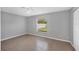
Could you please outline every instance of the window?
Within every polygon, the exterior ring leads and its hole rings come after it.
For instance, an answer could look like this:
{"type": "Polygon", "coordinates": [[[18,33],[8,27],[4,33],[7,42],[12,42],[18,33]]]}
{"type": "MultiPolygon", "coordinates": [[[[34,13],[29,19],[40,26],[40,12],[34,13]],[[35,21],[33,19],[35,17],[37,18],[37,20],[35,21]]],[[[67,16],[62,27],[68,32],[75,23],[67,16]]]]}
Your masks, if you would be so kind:
{"type": "Polygon", "coordinates": [[[37,30],[41,32],[47,32],[47,22],[43,16],[41,17],[37,20],[37,30]]]}

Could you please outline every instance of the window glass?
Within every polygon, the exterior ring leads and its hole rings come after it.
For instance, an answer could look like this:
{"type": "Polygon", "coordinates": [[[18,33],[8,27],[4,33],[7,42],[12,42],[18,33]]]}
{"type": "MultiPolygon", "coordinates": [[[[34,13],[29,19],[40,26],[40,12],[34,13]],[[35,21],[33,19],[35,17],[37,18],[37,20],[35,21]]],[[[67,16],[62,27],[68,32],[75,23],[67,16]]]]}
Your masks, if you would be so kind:
{"type": "Polygon", "coordinates": [[[37,21],[37,30],[43,32],[47,32],[47,22],[44,17],[40,17],[37,21]]]}

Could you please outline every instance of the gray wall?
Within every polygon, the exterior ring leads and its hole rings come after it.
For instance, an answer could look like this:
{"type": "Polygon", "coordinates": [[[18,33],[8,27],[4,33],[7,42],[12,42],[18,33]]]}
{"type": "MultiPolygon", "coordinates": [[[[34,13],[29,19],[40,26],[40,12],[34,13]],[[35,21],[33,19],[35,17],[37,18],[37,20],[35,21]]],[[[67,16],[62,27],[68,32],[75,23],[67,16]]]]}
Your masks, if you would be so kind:
{"type": "Polygon", "coordinates": [[[69,35],[71,43],[72,45],[73,43],[73,19],[72,8],[69,12],[69,16],[70,14],[69,19],[69,35]]]}
{"type": "Polygon", "coordinates": [[[73,27],[73,42],[75,49],[79,51],[79,8],[73,13],[74,17],[73,24],[74,22],[73,27]]]}
{"type": "Polygon", "coordinates": [[[72,30],[71,32],[72,28],[72,23],[73,25],[72,18],[72,13],[71,15],[70,11],[63,11],[59,12],[51,13],[40,15],[28,17],[17,16],[17,15],[7,13],[3,12],[1,12],[2,21],[0,22],[2,22],[1,25],[1,29],[2,29],[1,33],[1,37],[2,39],[6,39],[6,38],[15,36],[24,34],[31,33],[37,35],[45,36],[49,37],[56,38],[64,40],[67,40],[72,42],[72,30]],[[36,19],[40,16],[45,16],[45,19],[49,22],[47,23],[48,31],[46,32],[37,32],[36,29],[36,23],[35,25],[36,21],[36,19]]]}
{"type": "Polygon", "coordinates": [[[1,7],[0,9],[0,42],[1,40],[1,7]]]}
{"type": "Polygon", "coordinates": [[[70,33],[69,35],[70,31],[70,28],[69,30],[70,26],[69,27],[70,23],[69,25],[70,21],[71,18],[69,17],[71,16],[69,11],[64,11],[60,12],[52,13],[42,15],[34,16],[28,18],[28,23],[29,31],[28,32],[36,35],[40,35],[49,37],[56,38],[64,40],[72,41],[70,38],[70,33]],[[37,32],[36,29],[36,23],[35,25],[36,19],[40,16],[45,16],[45,19],[49,22],[47,23],[48,31],[46,32],[37,32]]]}
{"type": "Polygon", "coordinates": [[[0,9],[0,51],[1,49],[1,7],[0,9]]]}
{"type": "Polygon", "coordinates": [[[72,45],[73,45],[73,28],[74,18],[74,14],[72,13],[74,13],[77,8],[78,10],[78,7],[74,7],[68,11],[71,11],[69,12],[70,16],[68,17],[70,17],[69,24],[69,34],[72,45]]]}
{"type": "Polygon", "coordinates": [[[14,36],[26,34],[27,32],[27,21],[26,17],[18,16],[19,15],[10,14],[5,12],[1,12],[1,31],[2,29],[1,34],[1,39],[4,39],[9,38],[14,36]]]}

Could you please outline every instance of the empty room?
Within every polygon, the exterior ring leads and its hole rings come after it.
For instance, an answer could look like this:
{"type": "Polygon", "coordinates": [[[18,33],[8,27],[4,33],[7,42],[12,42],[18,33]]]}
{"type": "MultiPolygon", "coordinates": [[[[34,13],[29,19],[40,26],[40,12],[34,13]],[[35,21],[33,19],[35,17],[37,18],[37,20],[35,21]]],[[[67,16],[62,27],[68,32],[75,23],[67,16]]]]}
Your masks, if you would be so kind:
{"type": "Polygon", "coordinates": [[[0,7],[0,12],[1,20],[0,18],[1,24],[1,33],[0,31],[1,39],[1,51],[79,51],[79,36],[78,38],[79,34],[79,8],[77,7],[0,7]]]}

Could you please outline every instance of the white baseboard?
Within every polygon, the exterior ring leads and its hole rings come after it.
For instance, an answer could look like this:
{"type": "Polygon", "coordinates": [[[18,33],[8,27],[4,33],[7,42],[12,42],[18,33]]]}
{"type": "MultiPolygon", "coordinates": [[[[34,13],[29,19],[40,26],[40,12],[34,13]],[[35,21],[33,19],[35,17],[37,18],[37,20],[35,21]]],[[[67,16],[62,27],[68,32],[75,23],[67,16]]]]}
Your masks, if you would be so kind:
{"type": "Polygon", "coordinates": [[[77,51],[73,43],[71,41],[70,43],[75,50],[76,51],[77,51]]]}
{"type": "MultiPolygon", "coordinates": [[[[63,41],[71,43],[70,41],[57,38],[50,37],[39,35],[30,33],[28,34],[33,35],[43,37],[52,39],[56,40],[63,41]]],[[[25,34],[21,34],[19,35],[13,36],[2,39],[1,40],[1,41],[10,39],[16,37],[24,35],[27,35],[25,34]]]]}
{"type": "MultiPolygon", "coordinates": [[[[33,35],[43,37],[56,40],[67,42],[68,42],[73,46],[71,47],[76,48],[74,46],[71,42],[71,41],[61,39],[57,38],[49,37],[40,35],[29,33],[29,35],[33,35]]],[[[12,38],[24,35],[28,35],[26,34],[22,34],[18,35],[5,38],[0,40],[1,41],[7,40],[12,38]]],[[[75,50],[76,50],[77,49],[75,49],[75,50]]]]}
{"type": "Polygon", "coordinates": [[[0,40],[2,41],[10,39],[16,37],[24,35],[27,35],[25,34],[21,34],[19,35],[13,36],[2,39],[0,40]]]}
{"type": "Polygon", "coordinates": [[[56,40],[67,42],[71,43],[71,41],[61,39],[57,38],[50,37],[39,35],[30,33],[28,34],[33,35],[43,37],[56,40]]]}
{"type": "MultiPolygon", "coordinates": [[[[52,39],[56,40],[63,41],[71,43],[70,41],[57,38],[50,37],[39,35],[30,33],[28,34],[33,35],[43,37],[52,39]]],[[[24,35],[27,35],[25,34],[22,34],[18,35],[5,38],[0,40],[1,41],[7,40],[12,38],[24,35]]]]}
{"type": "Polygon", "coordinates": [[[31,35],[33,35],[43,37],[56,40],[62,41],[70,43],[75,50],[76,50],[72,42],[70,41],[57,38],[50,37],[38,35],[36,34],[28,33],[31,35]]]}

